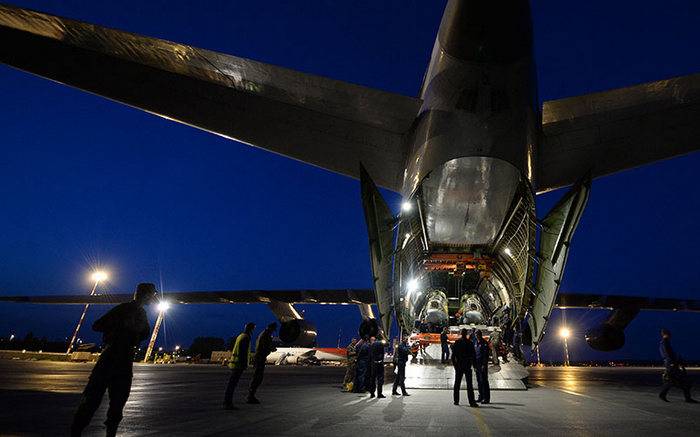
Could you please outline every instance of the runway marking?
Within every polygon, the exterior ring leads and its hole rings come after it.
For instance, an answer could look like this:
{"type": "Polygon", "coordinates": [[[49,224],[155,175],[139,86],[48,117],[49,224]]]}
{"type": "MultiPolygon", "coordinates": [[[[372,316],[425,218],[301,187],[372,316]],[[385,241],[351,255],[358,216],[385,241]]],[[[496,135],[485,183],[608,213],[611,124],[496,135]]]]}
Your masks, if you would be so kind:
{"type": "Polygon", "coordinates": [[[356,400],[350,401],[342,405],[345,406],[349,406],[357,404],[370,398],[364,397],[361,397],[356,400]]]}
{"type": "Polygon", "coordinates": [[[667,419],[675,420],[680,422],[680,419],[670,416],[664,415],[654,411],[650,411],[645,409],[640,408],[632,407],[623,403],[614,402],[603,398],[599,398],[565,389],[560,388],[548,385],[549,384],[541,384],[541,386],[568,394],[585,398],[614,405],[620,407],[625,408],[646,414],[655,415],[667,419]]]}
{"type": "Polygon", "coordinates": [[[473,417],[475,418],[478,429],[481,436],[486,437],[491,437],[491,433],[488,425],[484,419],[480,411],[473,409],[468,410],[471,412],[473,417]]]}

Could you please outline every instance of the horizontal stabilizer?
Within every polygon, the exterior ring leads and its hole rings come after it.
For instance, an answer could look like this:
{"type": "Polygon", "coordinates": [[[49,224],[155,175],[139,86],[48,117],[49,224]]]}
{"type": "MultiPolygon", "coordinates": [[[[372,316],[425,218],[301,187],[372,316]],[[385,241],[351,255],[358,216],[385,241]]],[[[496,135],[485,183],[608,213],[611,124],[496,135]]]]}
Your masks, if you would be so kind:
{"type": "Polygon", "coordinates": [[[594,178],[695,151],[700,148],[700,74],[687,76],[586,95],[545,102],[543,109],[543,141],[538,152],[537,189],[539,193],[570,185],[588,173],[594,178]]]}
{"type": "Polygon", "coordinates": [[[398,95],[185,45],[120,31],[28,10],[0,5],[0,62],[22,70],[135,107],[154,114],[336,172],[357,178],[360,160],[376,178],[379,185],[396,191],[400,189],[406,154],[403,138],[415,119],[421,103],[420,99],[398,95]]]}
{"type": "MultiPolygon", "coordinates": [[[[188,304],[266,303],[274,301],[289,303],[312,304],[373,304],[375,300],[373,289],[330,289],[328,290],[260,290],[216,291],[170,292],[159,295],[159,299],[173,303],[188,304]]],[[[32,296],[0,296],[0,301],[20,303],[49,304],[114,304],[131,301],[134,293],[117,293],[119,294],[85,295],[54,295],[32,296]]]]}

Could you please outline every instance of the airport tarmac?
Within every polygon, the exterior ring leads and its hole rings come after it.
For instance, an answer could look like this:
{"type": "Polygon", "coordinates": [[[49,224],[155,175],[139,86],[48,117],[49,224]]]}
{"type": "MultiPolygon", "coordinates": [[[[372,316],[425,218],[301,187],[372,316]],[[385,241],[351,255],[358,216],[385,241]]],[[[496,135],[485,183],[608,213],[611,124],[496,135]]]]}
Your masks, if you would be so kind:
{"type": "MultiPolygon", "coordinates": [[[[626,435],[645,436],[696,435],[700,426],[700,405],[685,404],[679,391],[672,391],[669,404],[663,403],[656,396],[662,370],[643,368],[553,368],[531,369],[531,388],[526,391],[501,391],[493,393],[492,404],[477,409],[452,405],[452,392],[445,390],[412,390],[410,398],[392,397],[390,386],[384,386],[388,399],[370,399],[366,396],[339,392],[344,369],[329,367],[268,367],[263,385],[258,393],[263,405],[239,404],[240,411],[221,410],[222,394],[229,370],[217,366],[193,365],[146,365],[136,364],[132,394],[126,406],[120,435],[132,436],[179,435],[248,435],[305,436],[315,435],[350,436],[439,435],[443,436],[474,435],[488,436],[549,435],[626,435]]],[[[0,435],[65,435],[92,365],[86,363],[42,362],[2,360],[0,364],[0,435]]],[[[103,435],[103,422],[107,405],[105,400],[85,435],[103,435]]],[[[241,400],[251,374],[247,374],[240,383],[235,399],[241,400]]],[[[700,371],[692,370],[693,379],[700,380],[700,371]]]]}

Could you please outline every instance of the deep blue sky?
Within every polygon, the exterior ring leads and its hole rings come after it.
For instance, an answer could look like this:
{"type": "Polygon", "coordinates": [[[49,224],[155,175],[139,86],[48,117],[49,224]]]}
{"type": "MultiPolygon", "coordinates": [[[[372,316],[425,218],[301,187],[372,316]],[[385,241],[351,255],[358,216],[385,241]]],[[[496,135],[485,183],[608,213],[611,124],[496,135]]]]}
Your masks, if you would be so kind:
{"type": "MultiPolygon", "coordinates": [[[[369,287],[370,279],[365,228],[356,181],[227,140],[0,66],[0,200],[0,294],[32,294],[88,292],[87,272],[98,263],[112,271],[109,291],[128,291],[139,281],[160,282],[165,290],[324,288],[369,287]]],[[[138,1],[103,2],[14,0],[17,5],[206,48],[407,95],[416,95],[426,67],[444,5],[442,1],[215,1],[208,2],[138,1]]],[[[697,171],[700,153],[594,181],[589,207],[576,234],[562,291],[700,297],[700,272],[695,254],[700,243],[696,223],[700,217],[697,171]]],[[[586,1],[536,0],[533,7],[540,99],[547,100],[699,72],[700,3],[696,1],[586,1]]],[[[273,317],[265,307],[250,305],[176,307],[168,317],[166,345],[188,344],[195,335],[233,335],[248,318],[263,323],[273,317]]],[[[572,354],[590,357],[656,358],[656,331],[662,324],[674,328],[687,356],[699,359],[694,331],[700,316],[683,314],[643,314],[628,328],[628,346],[613,355],[591,354],[581,340],[572,343],[572,354]]],[[[34,333],[60,337],[68,334],[80,311],[79,307],[52,307],[0,304],[0,335],[34,333]]],[[[354,332],[360,316],[354,307],[306,307],[306,315],[320,326],[320,344],[331,346],[342,328],[345,343],[354,332]]],[[[581,311],[568,313],[578,333],[603,315],[581,311]]],[[[554,337],[543,345],[544,357],[559,358],[560,346],[554,337]]],[[[561,193],[553,193],[537,199],[540,217],[561,193]]],[[[105,308],[94,308],[87,317],[89,322],[105,308]]],[[[395,195],[388,197],[394,208],[400,200],[395,195]]],[[[550,330],[559,324],[557,313],[550,330]]]]}

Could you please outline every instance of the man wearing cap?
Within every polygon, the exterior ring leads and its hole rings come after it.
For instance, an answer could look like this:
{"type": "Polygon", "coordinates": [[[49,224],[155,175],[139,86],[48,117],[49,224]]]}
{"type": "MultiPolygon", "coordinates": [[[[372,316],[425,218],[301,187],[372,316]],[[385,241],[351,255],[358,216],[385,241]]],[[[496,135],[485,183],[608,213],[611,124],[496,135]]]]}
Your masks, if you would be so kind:
{"type": "Polygon", "coordinates": [[[272,339],[272,334],[277,330],[277,324],[273,322],[267,326],[265,330],[258,336],[256,343],[256,349],[253,359],[254,371],[252,379],[250,383],[247,403],[252,404],[258,404],[261,402],[254,396],[263,379],[267,356],[277,349],[273,346],[272,339]]]}
{"type": "Polygon", "coordinates": [[[237,384],[242,374],[248,366],[250,343],[251,337],[255,327],[254,323],[250,322],[245,325],[244,332],[238,335],[235,341],[229,361],[228,365],[231,370],[231,374],[226,388],[224,400],[224,409],[231,410],[237,409],[233,404],[233,394],[237,384]]]}
{"type": "Polygon", "coordinates": [[[92,371],[71,425],[71,436],[79,436],[89,423],[100,404],[105,391],[109,391],[110,402],[105,423],[107,436],[115,436],[119,424],[122,418],[122,411],[130,393],[133,374],[133,363],[136,346],[148,336],[150,329],[144,305],[150,302],[156,295],[155,284],[143,283],[138,285],[132,301],[118,305],[92,324],[93,331],[103,333],[104,348],[92,371]]]}

